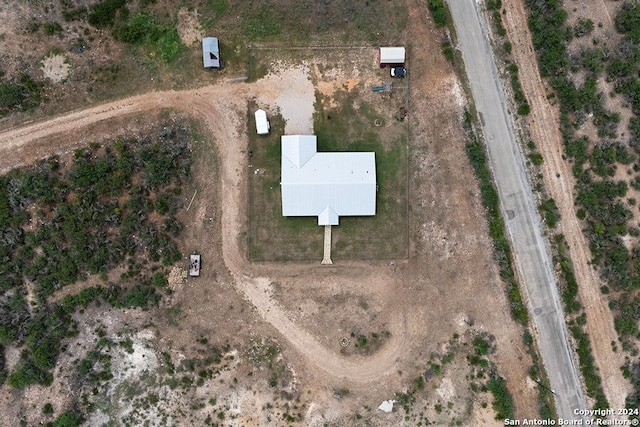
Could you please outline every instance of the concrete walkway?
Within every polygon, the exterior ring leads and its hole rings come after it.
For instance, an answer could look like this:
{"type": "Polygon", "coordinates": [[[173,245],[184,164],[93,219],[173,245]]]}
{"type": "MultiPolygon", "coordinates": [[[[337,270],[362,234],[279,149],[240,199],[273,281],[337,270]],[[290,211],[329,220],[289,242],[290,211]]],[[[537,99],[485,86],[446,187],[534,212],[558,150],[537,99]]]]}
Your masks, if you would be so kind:
{"type": "Polygon", "coordinates": [[[325,225],[324,236],[324,250],[323,259],[321,264],[325,265],[329,265],[333,264],[331,258],[331,225],[325,225]]]}

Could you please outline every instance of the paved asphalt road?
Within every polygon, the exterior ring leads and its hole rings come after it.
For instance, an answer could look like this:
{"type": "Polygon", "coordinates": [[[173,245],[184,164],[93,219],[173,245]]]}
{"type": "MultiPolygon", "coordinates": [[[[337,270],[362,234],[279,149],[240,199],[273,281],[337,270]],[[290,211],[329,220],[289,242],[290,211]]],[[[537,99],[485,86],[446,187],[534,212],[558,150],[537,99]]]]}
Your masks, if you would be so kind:
{"type": "Polygon", "coordinates": [[[565,419],[578,419],[573,410],[586,408],[577,365],[569,343],[568,334],[552,268],[551,259],[547,245],[541,234],[541,220],[537,211],[524,167],[523,159],[516,142],[513,121],[508,111],[503,89],[488,40],[487,31],[476,0],[448,0],[465,66],[482,127],[507,229],[510,236],[516,263],[534,325],[538,333],[540,351],[555,397],[558,417],[565,419]]]}

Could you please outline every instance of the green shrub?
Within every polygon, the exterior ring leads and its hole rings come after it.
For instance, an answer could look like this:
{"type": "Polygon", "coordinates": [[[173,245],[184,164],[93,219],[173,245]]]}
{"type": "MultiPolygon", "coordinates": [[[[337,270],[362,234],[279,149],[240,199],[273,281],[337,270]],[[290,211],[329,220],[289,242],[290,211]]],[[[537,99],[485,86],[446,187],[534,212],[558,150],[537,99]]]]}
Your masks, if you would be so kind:
{"type": "Polygon", "coordinates": [[[103,0],[91,7],[90,11],[87,18],[88,23],[96,27],[109,27],[114,25],[117,12],[125,7],[127,0],[103,0]]]}
{"type": "Polygon", "coordinates": [[[637,336],[639,332],[637,320],[629,316],[617,316],[614,320],[614,325],[616,330],[620,336],[637,336]]]}
{"type": "Polygon", "coordinates": [[[77,427],[81,426],[84,421],[83,416],[75,411],[70,410],[63,413],[56,418],[51,425],[53,427],[77,427]]]}
{"type": "Polygon", "coordinates": [[[19,78],[19,83],[6,81],[0,83],[0,117],[6,114],[13,110],[27,110],[40,105],[41,94],[44,87],[44,83],[34,80],[29,74],[22,73],[19,78]]]}
{"type": "Polygon", "coordinates": [[[364,347],[367,345],[368,341],[365,335],[360,335],[357,337],[357,341],[356,346],[359,347],[364,347]]]}
{"type": "Polygon", "coordinates": [[[594,27],[594,22],[590,19],[579,18],[573,29],[574,35],[578,38],[589,34],[593,31],[594,27]]]}
{"type": "Polygon", "coordinates": [[[74,8],[66,8],[68,7],[63,8],[62,13],[63,20],[67,22],[78,21],[84,20],[87,16],[88,11],[85,6],[81,6],[74,8]]]}
{"type": "Polygon", "coordinates": [[[604,409],[609,407],[609,405],[602,387],[601,378],[595,365],[589,340],[587,334],[583,332],[580,326],[574,326],[569,329],[577,343],[577,351],[580,364],[581,372],[583,376],[586,390],[588,396],[595,399],[594,408],[604,409]]]}
{"type": "Polygon", "coordinates": [[[550,0],[542,2],[537,0],[525,0],[529,10],[529,27],[532,32],[532,40],[535,48],[538,53],[540,70],[543,77],[561,75],[568,62],[566,51],[566,40],[571,37],[571,30],[565,27],[565,23],[567,18],[567,13],[562,6],[562,1],[558,0],[550,0]]]}
{"type": "Polygon", "coordinates": [[[443,0],[428,0],[428,7],[431,13],[435,23],[437,27],[442,27],[448,24],[448,19],[446,7],[443,0]]]}
{"type": "Polygon", "coordinates": [[[621,33],[625,34],[636,43],[640,44],[640,7],[637,3],[625,2],[622,7],[622,8],[615,18],[616,29],[621,33]]]}
{"type": "Polygon", "coordinates": [[[444,56],[448,61],[453,62],[454,60],[455,52],[449,41],[445,41],[447,42],[442,43],[442,52],[444,56]]]}
{"type": "Polygon", "coordinates": [[[63,32],[63,28],[62,27],[59,23],[55,22],[48,22],[44,23],[43,27],[45,34],[51,36],[55,34],[61,33],[63,32]]]}
{"type": "Polygon", "coordinates": [[[0,114],[4,110],[8,110],[17,106],[21,103],[24,98],[24,95],[21,89],[18,85],[8,82],[2,82],[0,85],[0,114]]]}
{"type": "Polygon", "coordinates": [[[548,227],[553,228],[556,226],[560,218],[559,210],[553,198],[551,198],[544,201],[539,207],[543,214],[546,223],[548,227]]]}
{"type": "Polygon", "coordinates": [[[529,114],[530,112],[530,105],[526,102],[518,106],[517,110],[517,114],[521,116],[525,116],[529,114]]]}
{"type": "Polygon", "coordinates": [[[531,162],[532,163],[537,166],[541,165],[544,161],[544,159],[541,154],[536,151],[530,154],[529,155],[529,159],[531,162]]]}
{"type": "Polygon", "coordinates": [[[495,25],[496,25],[497,33],[500,37],[504,37],[507,33],[505,28],[502,22],[502,18],[499,10],[497,10],[493,12],[493,17],[495,25]]]}
{"type": "Polygon", "coordinates": [[[484,337],[480,336],[476,336],[473,340],[473,344],[475,351],[478,356],[484,356],[488,355],[491,348],[490,344],[484,337]]]}
{"type": "MultiPolygon", "coordinates": [[[[577,301],[578,289],[578,284],[574,272],[571,260],[567,252],[567,248],[564,236],[561,234],[557,234],[554,239],[558,253],[560,269],[564,283],[564,288],[562,291],[562,297],[566,313],[577,313],[581,308],[581,304],[577,301]]],[[[553,209],[553,206],[548,206],[552,209],[553,209]]]]}
{"type": "Polygon", "coordinates": [[[53,378],[51,374],[38,368],[32,361],[22,359],[16,366],[11,374],[7,377],[7,382],[11,387],[19,389],[35,384],[39,384],[47,386],[51,385],[53,378]]]}
{"type": "Polygon", "coordinates": [[[503,47],[505,51],[507,54],[511,54],[512,50],[512,43],[508,41],[505,41],[503,45],[503,47]]]}
{"type": "Polygon", "coordinates": [[[502,1],[500,0],[487,0],[486,6],[488,10],[493,11],[499,11],[502,7],[502,1]]]}
{"type": "Polygon", "coordinates": [[[149,41],[154,42],[158,40],[162,34],[164,28],[158,24],[153,16],[142,13],[134,16],[118,28],[117,33],[117,37],[118,39],[127,43],[140,44],[148,40],[149,41]]]}
{"type": "Polygon", "coordinates": [[[41,23],[35,20],[35,18],[31,19],[33,20],[30,20],[26,27],[26,32],[31,34],[35,33],[40,29],[41,23]]]}
{"type": "Polygon", "coordinates": [[[505,380],[499,376],[493,376],[487,383],[487,388],[492,394],[494,399],[492,405],[493,408],[496,412],[496,420],[513,419],[514,417],[514,407],[513,400],[507,388],[505,380]]]}
{"type": "Polygon", "coordinates": [[[43,414],[47,415],[51,415],[54,413],[54,409],[51,403],[49,402],[43,406],[43,414]]]}
{"type": "Polygon", "coordinates": [[[178,57],[184,46],[175,28],[166,28],[165,30],[158,40],[157,43],[160,53],[162,60],[168,63],[172,62],[178,57]]]}

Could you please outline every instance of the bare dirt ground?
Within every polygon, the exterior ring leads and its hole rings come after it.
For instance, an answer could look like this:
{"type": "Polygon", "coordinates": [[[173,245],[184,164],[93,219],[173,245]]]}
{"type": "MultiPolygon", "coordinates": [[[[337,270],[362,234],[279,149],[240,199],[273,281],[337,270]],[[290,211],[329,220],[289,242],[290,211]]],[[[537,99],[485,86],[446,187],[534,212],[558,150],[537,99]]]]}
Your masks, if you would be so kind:
{"type": "Polygon", "coordinates": [[[177,27],[180,38],[185,45],[190,46],[200,42],[205,33],[198,19],[198,9],[190,10],[183,8],[178,11],[178,23],[177,27]]]}
{"type": "MultiPolygon", "coordinates": [[[[41,121],[3,130],[0,134],[0,172],[54,154],[69,155],[70,151],[90,141],[101,142],[114,135],[141,134],[178,116],[193,117],[202,123],[202,138],[194,142],[195,161],[192,182],[184,191],[185,207],[195,192],[193,204],[179,218],[187,225],[180,245],[184,253],[199,249],[203,255],[203,277],[189,281],[178,272],[172,273],[173,296],[151,315],[134,310],[119,311],[97,306],[78,317],[87,327],[78,340],[91,341],[91,328],[103,324],[108,336],[132,338],[135,354],[149,361],[122,354],[114,359],[114,366],[131,366],[129,375],[124,372],[108,393],[111,403],[99,409],[90,422],[103,422],[114,406],[122,407],[128,395],[121,391],[129,376],[139,378],[160,368],[159,353],[168,352],[174,361],[188,360],[203,349],[193,343],[199,336],[231,347],[224,355],[229,370],[182,398],[163,388],[162,399],[179,402],[184,421],[192,419],[194,410],[185,399],[219,397],[227,413],[235,415],[232,425],[286,425],[267,406],[277,391],[295,394],[303,406],[305,425],[358,425],[356,414],[365,412],[371,425],[402,425],[405,414],[400,408],[387,415],[372,410],[384,399],[394,399],[394,392],[406,392],[413,380],[449,351],[453,334],[471,338],[480,332],[495,335],[497,373],[505,377],[514,399],[517,418],[537,416],[536,385],[528,380],[529,356],[521,351],[522,331],[509,316],[508,302],[496,268],[477,185],[466,156],[461,123],[464,101],[458,80],[439,50],[442,33],[434,29],[424,4],[409,1],[409,32],[417,42],[409,43],[411,69],[409,118],[411,129],[410,219],[410,255],[408,260],[347,262],[336,261],[333,267],[292,263],[248,263],[244,243],[247,219],[246,183],[247,101],[252,98],[279,108],[295,129],[306,130],[310,123],[297,114],[314,110],[307,100],[296,109],[286,94],[308,91],[313,67],[286,63],[274,66],[275,72],[254,83],[218,84],[185,91],[158,91],[85,108],[41,121]],[[251,348],[266,339],[280,343],[288,383],[272,391],[263,379],[247,378],[247,355],[233,349],[251,348]],[[391,334],[371,353],[341,353],[340,340],[351,331],[380,332],[366,329],[373,323],[391,334]]],[[[486,407],[492,398],[469,391],[469,365],[463,352],[424,388],[418,402],[428,419],[441,426],[459,419],[463,425],[496,425],[486,407]]],[[[23,392],[3,390],[4,419],[15,424],[19,418],[55,393],[60,399],[57,409],[73,401],[73,388],[62,381],[51,388],[31,387],[23,392]]],[[[59,365],[70,363],[74,356],[63,356],[59,365]]],[[[354,76],[343,76],[348,87],[354,76]]],[[[376,55],[374,49],[358,53],[376,55]]]]}
{"type": "Polygon", "coordinates": [[[60,54],[47,56],[42,62],[42,70],[44,77],[45,77],[56,83],[59,83],[65,80],[69,74],[70,65],[66,62],[66,58],[60,54]]]}
{"type": "MultiPolygon", "coordinates": [[[[574,181],[570,166],[562,158],[564,149],[559,129],[559,113],[557,108],[548,101],[546,85],[541,81],[527,23],[527,16],[522,0],[505,3],[506,12],[504,21],[508,36],[513,45],[512,53],[517,64],[523,88],[531,105],[531,113],[527,118],[530,135],[545,158],[541,167],[545,187],[558,206],[561,216],[559,228],[564,235],[568,244],[577,280],[580,285],[579,294],[587,316],[586,328],[592,345],[593,353],[603,384],[604,391],[612,408],[624,408],[625,397],[630,390],[630,384],[623,378],[620,368],[624,362],[622,353],[613,351],[611,341],[617,341],[617,334],[614,328],[613,318],[606,301],[600,291],[602,284],[596,272],[590,265],[591,254],[575,212],[573,191],[574,181]]],[[[602,2],[589,2],[589,8],[602,7],[602,2]]],[[[607,15],[599,13],[600,18],[607,15]]]]}

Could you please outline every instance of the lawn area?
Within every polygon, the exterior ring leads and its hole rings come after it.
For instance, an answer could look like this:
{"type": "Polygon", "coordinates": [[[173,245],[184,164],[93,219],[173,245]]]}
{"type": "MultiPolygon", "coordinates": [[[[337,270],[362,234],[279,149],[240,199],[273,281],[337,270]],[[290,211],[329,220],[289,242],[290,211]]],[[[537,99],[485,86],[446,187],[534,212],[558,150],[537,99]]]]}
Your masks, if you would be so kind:
{"type": "MultiPolygon", "coordinates": [[[[401,87],[390,95],[373,94],[366,80],[351,88],[342,88],[332,94],[331,99],[317,91],[314,118],[314,131],[318,138],[318,151],[372,151],[376,153],[376,168],[378,189],[375,217],[341,217],[339,226],[333,226],[332,259],[375,259],[402,258],[408,256],[407,184],[408,168],[408,125],[395,117],[399,107],[407,104],[407,90],[401,87]]],[[[321,260],[323,247],[323,227],[317,225],[317,217],[282,217],[280,178],[281,157],[280,138],[284,131],[284,118],[270,112],[271,132],[268,136],[256,136],[253,113],[258,106],[251,103],[248,107],[249,137],[249,149],[253,152],[249,174],[249,203],[248,256],[252,261],[295,260],[321,260]]]]}

